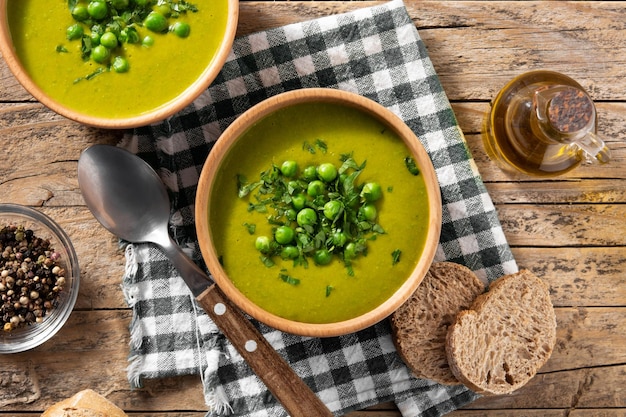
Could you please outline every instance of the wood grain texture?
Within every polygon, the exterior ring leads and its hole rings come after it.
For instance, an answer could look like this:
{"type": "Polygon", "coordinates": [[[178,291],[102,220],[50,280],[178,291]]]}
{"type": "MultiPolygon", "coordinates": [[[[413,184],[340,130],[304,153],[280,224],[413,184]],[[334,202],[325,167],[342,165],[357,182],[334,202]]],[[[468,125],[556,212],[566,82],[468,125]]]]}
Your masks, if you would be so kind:
{"type": "MultiPolygon", "coordinates": [[[[550,360],[530,383],[510,396],[483,397],[463,410],[451,412],[450,417],[626,417],[626,192],[626,78],[624,73],[626,54],[626,2],[560,1],[437,1],[404,0],[452,105],[469,147],[492,198],[518,264],[533,271],[549,285],[558,320],[557,346],[550,360]],[[507,175],[487,157],[482,142],[483,121],[494,95],[512,77],[532,69],[552,69],[572,76],[591,92],[598,109],[599,132],[611,147],[613,160],[607,166],[584,166],[556,179],[546,180],[507,175]]],[[[104,394],[134,417],[202,417],[206,411],[199,378],[194,375],[147,381],[142,389],[130,390],[126,373],[131,313],[121,293],[120,280],[124,270],[124,255],[115,237],[101,227],[86,208],[79,192],[75,173],[79,153],[91,143],[118,143],[124,132],[92,129],[66,120],[37,103],[16,82],[0,58],[0,147],[4,159],[0,167],[0,202],[12,202],[37,207],[58,221],[74,241],[80,262],[82,278],[76,309],[57,337],[31,352],[0,356],[0,417],[18,415],[26,417],[38,416],[44,408],[86,387],[104,394]]],[[[384,3],[380,1],[242,1],[239,35],[309,19],[384,3]]],[[[401,417],[394,405],[387,403],[348,414],[352,417],[401,417]]]]}

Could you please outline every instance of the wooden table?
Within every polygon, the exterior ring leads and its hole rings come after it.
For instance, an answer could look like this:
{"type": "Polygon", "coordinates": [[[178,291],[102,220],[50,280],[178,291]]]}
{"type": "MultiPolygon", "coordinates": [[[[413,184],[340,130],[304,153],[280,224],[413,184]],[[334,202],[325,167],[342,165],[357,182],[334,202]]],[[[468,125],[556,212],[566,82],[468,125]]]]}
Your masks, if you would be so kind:
{"type": "MultiPolygon", "coordinates": [[[[483,178],[495,203],[506,235],[519,265],[530,269],[549,284],[558,319],[557,346],[550,360],[530,383],[512,395],[482,398],[461,411],[451,413],[452,417],[626,416],[626,314],[626,76],[626,2],[498,1],[405,1],[449,97],[483,178]],[[563,72],[583,84],[597,103],[600,131],[613,151],[613,160],[607,166],[585,166],[555,180],[511,180],[486,157],[481,140],[482,120],[492,98],[509,79],[530,69],[549,69],[563,72]]],[[[0,416],[34,417],[51,404],[87,387],[99,391],[134,416],[201,417],[206,409],[198,376],[146,381],[146,388],[130,391],[126,376],[129,335],[128,328],[131,315],[119,288],[125,259],[114,237],[99,226],[85,206],[78,188],[76,176],[77,159],[81,150],[92,143],[116,143],[123,132],[92,129],[64,119],[38,104],[16,81],[0,59],[0,147],[3,160],[0,166],[0,201],[33,206],[55,218],[72,237],[81,265],[82,278],[79,299],[67,325],[53,340],[30,352],[0,356],[0,416]]],[[[374,1],[241,1],[240,35],[297,21],[382,3],[374,1]]],[[[384,404],[349,416],[391,417],[400,415],[392,404],[384,404]]]]}

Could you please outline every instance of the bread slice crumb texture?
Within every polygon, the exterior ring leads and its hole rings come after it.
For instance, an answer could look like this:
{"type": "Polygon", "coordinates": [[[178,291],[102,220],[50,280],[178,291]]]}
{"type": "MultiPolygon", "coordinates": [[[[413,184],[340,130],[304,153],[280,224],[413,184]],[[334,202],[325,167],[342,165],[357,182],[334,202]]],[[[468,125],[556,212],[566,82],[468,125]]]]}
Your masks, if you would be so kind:
{"type": "Polygon", "coordinates": [[[484,285],[476,275],[467,267],[451,262],[438,262],[433,264],[414,294],[395,312],[391,316],[394,343],[400,356],[416,377],[430,379],[443,384],[452,385],[460,384],[449,368],[446,355],[445,345],[448,328],[455,320],[460,311],[469,307],[477,296],[484,292],[484,285]]]}
{"type": "Polygon", "coordinates": [[[556,341],[556,319],[548,288],[541,280],[529,271],[523,270],[518,273],[502,277],[492,283],[488,292],[478,297],[469,310],[460,313],[455,324],[449,328],[446,346],[448,360],[452,373],[464,384],[480,394],[508,394],[526,384],[550,357],[556,341]]]}

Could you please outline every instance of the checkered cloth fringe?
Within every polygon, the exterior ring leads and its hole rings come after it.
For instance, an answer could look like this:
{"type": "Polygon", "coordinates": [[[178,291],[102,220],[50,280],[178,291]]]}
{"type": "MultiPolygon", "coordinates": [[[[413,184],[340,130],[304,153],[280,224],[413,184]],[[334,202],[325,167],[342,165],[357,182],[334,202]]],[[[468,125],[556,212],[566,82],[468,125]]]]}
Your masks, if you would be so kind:
{"type": "MultiPolygon", "coordinates": [[[[477,171],[451,108],[422,42],[402,2],[398,0],[381,5],[256,33],[236,39],[231,53],[222,71],[210,88],[189,107],[160,124],[139,128],[129,133],[120,145],[144,158],[156,169],[169,189],[172,203],[171,234],[193,259],[202,262],[196,241],[193,216],[196,187],[203,164],[219,134],[240,114],[263,99],[288,90],[310,87],[326,87],[352,91],[376,101],[393,111],[415,132],[431,157],[440,183],[443,201],[443,225],[436,260],[448,260],[467,265],[487,282],[517,269],[491,200],[477,171]]],[[[140,386],[143,379],[192,374],[201,374],[210,415],[285,416],[285,412],[205,314],[196,305],[180,277],[158,249],[149,244],[127,245],[127,270],[122,283],[126,298],[134,313],[131,325],[131,348],[128,373],[132,386],[140,386]]],[[[255,323],[272,345],[336,415],[382,402],[395,401],[404,416],[440,416],[474,400],[477,396],[462,386],[445,386],[414,378],[395,352],[387,320],[370,328],[347,336],[320,339],[295,336],[255,323]]]]}

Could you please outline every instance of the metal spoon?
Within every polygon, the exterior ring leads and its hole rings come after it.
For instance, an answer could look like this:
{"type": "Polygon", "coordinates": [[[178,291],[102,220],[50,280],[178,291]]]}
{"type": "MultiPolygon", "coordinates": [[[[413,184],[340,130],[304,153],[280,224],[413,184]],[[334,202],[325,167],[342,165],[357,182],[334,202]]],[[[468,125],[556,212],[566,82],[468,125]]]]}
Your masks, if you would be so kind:
{"type": "Polygon", "coordinates": [[[170,202],[164,185],[154,170],[144,161],[135,155],[123,149],[107,145],[92,145],[81,154],[78,165],[78,181],[85,202],[97,220],[112,233],[129,242],[150,242],[160,246],[177,269],[199,303],[263,382],[291,416],[333,416],[330,411],[237,308],[231,303],[223,293],[193,261],[187,257],[170,237],[168,231],[170,211],[170,202]]]}

